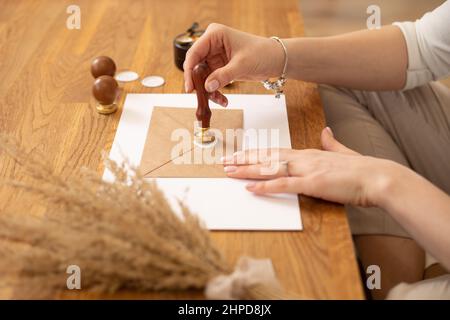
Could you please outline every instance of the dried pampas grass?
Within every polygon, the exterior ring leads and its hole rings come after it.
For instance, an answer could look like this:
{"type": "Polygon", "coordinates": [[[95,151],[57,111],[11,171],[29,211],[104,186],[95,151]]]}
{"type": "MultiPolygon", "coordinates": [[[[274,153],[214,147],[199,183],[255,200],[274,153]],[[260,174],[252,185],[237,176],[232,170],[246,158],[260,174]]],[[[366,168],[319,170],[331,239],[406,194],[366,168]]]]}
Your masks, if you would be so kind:
{"type": "MultiPolygon", "coordinates": [[[[197,218],[180,202],[182,217],[176,214],[154,182],[144,180],[137,170],[125,164],[119,165],[107,159],[104,164],[115,176],[115,183],[104,182],[95,172],[84,170],[78,175],[65,179],[58,175],[39,157],[31,157],[6,136],[0,136],[0,149],[4,151],[23,167],[34,182],[6,181],[10,185],[46,199],[52,204],[51,209],[43,217],[21,213],[0,213],[0,286],[13,288],[17,297],[49,297],[66,289],[66,268],[70,265],[78,265],[82,271],[82,290],[104,293],[111,293],[121,290],[144,292],[149,291],[205,289],[210,281],[220,275],[228,275],[233,272],[217,249],[212,243],[208,232],[197,218]]],[[[279,293],[261,283],[254,283],[239,289],[238,298],[280,298],[279,293]]]]}

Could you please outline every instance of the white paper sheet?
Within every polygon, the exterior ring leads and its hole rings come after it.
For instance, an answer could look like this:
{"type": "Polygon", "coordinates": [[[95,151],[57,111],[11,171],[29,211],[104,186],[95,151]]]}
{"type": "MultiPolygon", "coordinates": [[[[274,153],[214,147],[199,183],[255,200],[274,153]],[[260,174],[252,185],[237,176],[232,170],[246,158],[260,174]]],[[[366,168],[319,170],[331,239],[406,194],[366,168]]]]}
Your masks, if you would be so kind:
{"type": "MultiPolygon", "coordinates": [[[[174,208],[178,212],[177,199],[183,199],[191,211],[199,215],[209,229],[214,230],[302,230],[302,224],[298,199],[296,195],[257,196],[249,192],[245,188],[246,181],[227,178],[156,178],[157,184],[166,194],[174,208]]],[[[196,106],[196,96],[192,94],[128,94],[124,103],[124,107],[110,154],[111,159],[121,162],[125,156],[132,165],[139,165],[154,106],[183,107],[196,106]]],[[[228,108],[235,109],[242,109],[244,116],[244,130],[265,129],[278,129],[279,137],[278,141],[263,142],[255,136],[251,135],[246,139],[244,148],[267,147],[291,147],[285,99],[284,95],[278,100],[272,95],[227,95],[229,102],[228,108]]],[[[103,178],[110,182],[113,177],[109,171],[105,170],[103,178]]],[[[211,108],[220,108],[220,107],[210,102],[211,108]]]]}

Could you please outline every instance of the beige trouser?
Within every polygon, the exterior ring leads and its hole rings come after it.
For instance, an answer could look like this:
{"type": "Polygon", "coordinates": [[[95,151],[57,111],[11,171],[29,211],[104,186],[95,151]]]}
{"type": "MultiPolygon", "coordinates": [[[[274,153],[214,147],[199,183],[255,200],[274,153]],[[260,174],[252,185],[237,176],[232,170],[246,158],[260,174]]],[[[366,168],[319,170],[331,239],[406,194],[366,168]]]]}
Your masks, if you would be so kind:
{"type": "MultiPolygon", "coordinates": [[[[418,88],[406,91],[369,92],[344,89],[323,85],[319,88],[325,112],[327,124],[331,127],[337,139],[346,146],[362,154],[392,160],[409,167],[449,194],[450,194],[450,89],[436,81],[418,88]]],[[[347,211],[352,233],[356,235],[371,234],[380,234],[409,237],[405,230],[388,214],[381,209],[373,208],[347,207],[347,211]]]]}

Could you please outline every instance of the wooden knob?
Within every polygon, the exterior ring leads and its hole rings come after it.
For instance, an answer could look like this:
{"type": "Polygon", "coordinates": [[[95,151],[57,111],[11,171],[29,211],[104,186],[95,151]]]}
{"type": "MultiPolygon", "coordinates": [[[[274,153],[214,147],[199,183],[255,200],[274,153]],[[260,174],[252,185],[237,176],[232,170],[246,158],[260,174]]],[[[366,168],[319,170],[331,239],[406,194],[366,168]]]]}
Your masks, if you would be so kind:
{"type": "Polygon", "coordinates": [[[110,57],[104,56],[99,56],[94,59],[91,64],[91,73],[95,79],[101,76],[106,75],[113,77],[115,74],[116,70],[116,66],[114,62],[110,57]]]}
{"type": "Polygon", "coordinates": [[[210,73],[210,69],[206,63],[200,63],[195,66],[192,72],[192,78],[197,97],[197,106],[196,115],[197,121],[201,122],[201,128],[210,128],[211,111],[209,105],[209,94],[205,88],[205,81],[210,73]]]}
{"type": "Polygon", "coordinates": [[[102,105],[110,105],[114,103],[118,93],[118,84],[116,80],[111,76],[107,75],[104,75],[97,78],[94,82],[92,90],[94,96],[97,101],[102,105]]]}

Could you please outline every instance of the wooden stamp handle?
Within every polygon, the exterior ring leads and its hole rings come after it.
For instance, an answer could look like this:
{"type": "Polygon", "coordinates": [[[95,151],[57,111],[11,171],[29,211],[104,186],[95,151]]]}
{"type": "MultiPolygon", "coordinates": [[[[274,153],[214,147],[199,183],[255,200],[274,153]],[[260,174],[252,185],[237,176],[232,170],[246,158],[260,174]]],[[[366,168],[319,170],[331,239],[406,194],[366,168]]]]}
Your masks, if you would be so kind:
{"type": "Polygon", "coordinates": [[[194,68],[192,72],[192,78],[194,86],[197,96],[197,106],[196,115],[197,121],[201,122],[201,128],[210,128],[211,111],[209,105],[209,94],[205,88],[205,81],[211,71],[206,63],[198,63],[194,68]]]}

